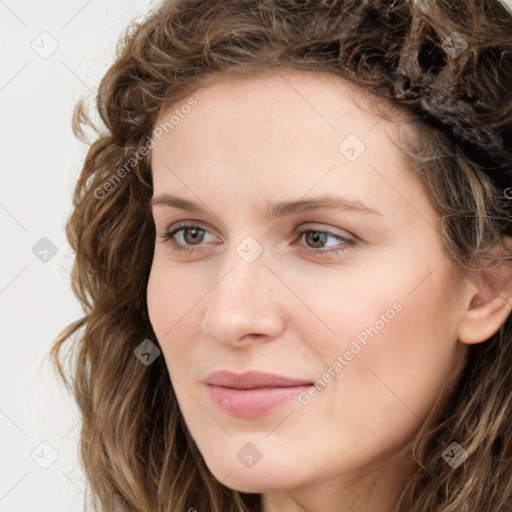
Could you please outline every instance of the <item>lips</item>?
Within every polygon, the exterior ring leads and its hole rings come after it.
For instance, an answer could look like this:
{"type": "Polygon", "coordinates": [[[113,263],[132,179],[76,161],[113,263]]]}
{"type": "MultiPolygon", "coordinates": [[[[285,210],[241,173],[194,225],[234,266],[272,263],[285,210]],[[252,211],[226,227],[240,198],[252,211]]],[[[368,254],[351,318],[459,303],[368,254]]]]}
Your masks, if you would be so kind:
{"type": "Polygon", "coordinates": [[[312,385],[312,381],[294,379],[275,374],[265,373],[257,371],[250,371],[239,374],[224,370],[211,373],[205,380],[206,383],[211,385],[244,390],[268,387],[272,388],[291,387],[297,386],[312,385]]]}
{"type": "Polygon", "coordinates": [[[239,374],[223,370],[209,374],[204,381],[207,386],[210,398],[223,412],[236,417],[255,418],[272,412],[294,399],[301,393],[313,385],[311,381],[286,377],[281,375],[265,373],[257,371],[250,371],[239,374]]]}

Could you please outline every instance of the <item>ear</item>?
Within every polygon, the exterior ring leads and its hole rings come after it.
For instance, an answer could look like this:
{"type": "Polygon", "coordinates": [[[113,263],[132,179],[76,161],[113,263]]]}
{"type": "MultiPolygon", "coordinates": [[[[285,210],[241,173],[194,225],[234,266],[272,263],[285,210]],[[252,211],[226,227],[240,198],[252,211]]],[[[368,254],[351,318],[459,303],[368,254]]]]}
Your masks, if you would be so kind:
{"type": "Polygon", "coordinates": [[[500,263],[493,268],[484,272],[485,278],[480,274],[479,283],[471,282],[466,288],[465,302],[467,306],[459,322],[458,337],[460,342],[468,344],[475,344],[486,341],[498,331],[512,311],[512,270],[510,266],[504,263],[500,263]]]}

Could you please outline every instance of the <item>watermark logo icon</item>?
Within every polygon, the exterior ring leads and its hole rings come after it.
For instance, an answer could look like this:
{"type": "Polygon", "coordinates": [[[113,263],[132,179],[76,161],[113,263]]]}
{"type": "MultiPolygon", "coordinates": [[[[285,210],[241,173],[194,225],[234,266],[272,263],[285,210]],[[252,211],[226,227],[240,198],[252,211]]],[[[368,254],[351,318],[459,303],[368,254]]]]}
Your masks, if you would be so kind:
{"type": "Polygon", "coordinates": [[[353,162],[358,159],[361,154],[366,150],[366,146],[362,140],[358,136],[351,132],[349,135],[342,140],[338,146],[339,151],[345,158],[351,162],[353,162]]]}
{"type": "Polygon", "coordinates": [[[239,256],[247,263],[249,264],[253,262],[262,254],[263,250],[262,246],[251,236],[248,236],[237,246],[236,251],[239,256]]]}
{"type": "Polygon", "coordinates": [[[46,237],[42,237],[32,248],[32,253],[43,263],[47,263],[57,253],[58,249],[56,245],[52,241],[46,237]]]}
{"type": "Polygon", "coordinates": [[[148,366],[159,356],[161,352],[159,348],[149,339],[145,339],[142,343],[138,345],[134,351],[135,356],[145,365],[148,366]]]}
{"type": "Polygon", "coordinates": [[[46,31],[42,31],[31,43],[31,47],[33,51],[39,55],[39,57],[45,60],[49,58],[58,48],[59,44],[55,38],[51,34],[46,31]]]}
{"type": "Polygon", "coordinates": [[[461,445],[456,442],[452,442],[443,452],[441,456],[445,462],[447,462],[451,467],[455,469],[461,465],[468,457],[468,453],[463,449],[461,445]]]}
{"type": "Polygon", "coordinates": [[[455,59],[459,57],[468,47],[468,43],[460,34],[456,32],[452,32],[442,43],[442,47],[449,56],[455,59]]]}
{"type": "Polygon", "coordinates": [[[248,441],[237,453],[237,458],[248,468],[252,468],[262,457],[262,452],[252,443],[248,441]]]}
{"type": "Polygon", "coordinates": [[[30,453],[31,457],[37,465],[43,469],[47,469],[58,459],[59,455],[57,450],[47,441],[43,441],[30,453]]]}

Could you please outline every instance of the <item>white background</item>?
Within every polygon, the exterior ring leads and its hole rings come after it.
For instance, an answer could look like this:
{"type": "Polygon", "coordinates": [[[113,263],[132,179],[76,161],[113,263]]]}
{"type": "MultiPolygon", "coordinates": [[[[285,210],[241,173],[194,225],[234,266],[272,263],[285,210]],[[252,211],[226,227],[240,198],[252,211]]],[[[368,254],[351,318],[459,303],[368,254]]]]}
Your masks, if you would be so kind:
{"type": "Polygon", "coordinates": [[[72,253],[63,230],[71,208],[72,193],[87,147],[74,138],[71,128],[72,107],[80,96],[87,95],[93,99],[99,80],[113,60],[117,39],[131,19],[144,16],[157,2],[148,0],[63,0],[45,1],[0,0],[0,107],[1,119],[0,230],[2,237],[0,244],[0,332],[2,352],[0,362],[0,512],[77,512],[83,510],[85,484],[77,454],[78,428],[76,408],[46,361],[48,351],[59,331],[81,315],[81,309],[69,286],[72,253]],[[44,236],[57,247],[57,253],[44,264],[32,252],[32,247],[44,236]],[[43,53],[58,44],[55,52],[43,59],[30,47],[35,39],[34,46],[43,53]],[[57,451],[58,458],[45,470],[30,456],[35,448],[34,457],[42,466],[50,464],[57,451]],[[39,36],[44,30],[52,36],[39,36]]]}
{"type": "Polygon", "coordinates": [[[60,0],[41,2],[32,1],[0,0],[0,43],[2,50],[0,77],[1,146],[0,205],[1,254],[0,295],[0,330],[2,353],[0,360],[0,512],[77,512],[83,510],[85,484],[77,453],[79,424],[76,408],[50,368],[46,358],[52,342],[63,327],[80,316],[81,310],[69,286],[69,272],[73,257],[62,229],[71,210],[72,193],[87,147],[75,140],[71,130],[71,110],[77,99],[84,95],[94,96],[99,80],[113,60],[116,41],[131,19],[143,17],[156,4],[156,0],[60,0]],[[31,250],[44,236],[57,247],[57,253],[46,262],[41,262],[31,250]],[[57,44],[57,49],[49,56],[44,54],[57,44]],[[43,54],[43,59],[31,46],[43,54]]]}

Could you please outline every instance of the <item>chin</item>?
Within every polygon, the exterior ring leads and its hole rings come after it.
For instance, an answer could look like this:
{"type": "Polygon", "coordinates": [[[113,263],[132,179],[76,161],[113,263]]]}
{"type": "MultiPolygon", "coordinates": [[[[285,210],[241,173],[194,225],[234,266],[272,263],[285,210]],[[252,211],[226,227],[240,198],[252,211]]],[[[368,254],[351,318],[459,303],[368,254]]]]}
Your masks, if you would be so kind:
{"type": "Polygon", "coordinates": [[[293,487],[298,483],[290,481],[290,470],[285,471],[270,461],[265,462],[261,459],[251,467],[246,467],[237,457],[228,461],[219,454],[220,459],[218,459],[213,463],[206,462],[210,471],[217,480],[222,484],[234,490],[246,493],[261,493],[280,490],[284,487],[288,488],[293,487]]]}
{"type": "MultiPolygon", "coordinates": [[[[283,487],[289,488],[288,482],[283,483],[279,476],[272,478],[268,473],[264,472],[253,473],[250,469],[245,471],[234,471],[226,479],[226,475],[223,475],[224,481],[220,480],[217,474],[213,474],[223,485],[237,491],[247,493],[265,493],[273,491],[282,490],[283,487]]],[[[270,470],[270,474],[274,475],[274,473],[270,470]]]]}

